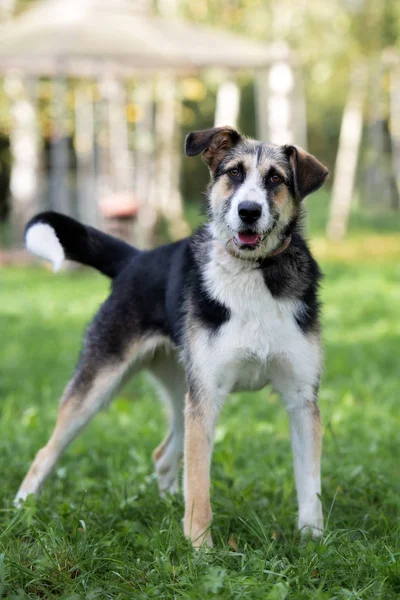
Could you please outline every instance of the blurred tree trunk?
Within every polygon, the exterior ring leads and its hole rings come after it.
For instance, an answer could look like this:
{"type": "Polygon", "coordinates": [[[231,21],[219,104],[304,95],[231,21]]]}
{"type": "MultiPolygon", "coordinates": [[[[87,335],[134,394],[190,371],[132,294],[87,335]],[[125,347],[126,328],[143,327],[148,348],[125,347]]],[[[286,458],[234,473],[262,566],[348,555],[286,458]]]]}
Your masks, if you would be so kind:
{"type": "Polygon", "coordinates": [[[12,102],[12,109],[13,124],[10,135],[10,141],[12,157],[12,162],[10,186],[11,194],[11,217],[13,236],[13,243],[17,246],[22,245],[24,230],[26,223],[39,209],[38,193],[39,179],[39,150],[40,146],[37,114],[35,105],[36,87],[36,81],[32,80],[27,82],[17,75],[8,75],[5,80],[5,89],[12,102]]]}
{"type": "Polygon", "coordinates": [[[400,67],[397,65],[392,67],[390,74],[390,129],[391,141],[392,159],[393,171],[396,182],[397,193],[397,197],[393,207],[398,210],[400,209],[400,136],[400,67]]]}
{"type": "Polygon", "coordinates": [[[363,106],[366,88],[366,73],[364,68],[358,68],[352,72],[347,100],[344,109],[340,133],[333,185],[329,219],[327,227],[327,236],[333,240],[341,240],[346,233],[354,191],[360,144],[362,135],[363,113],[363,106]]]}
{"type": "Polygon", "coordinates": [[[368,123],[366,150],[364,169],[365,174],[362,200],[365,206],[379,210],[387,210],[393,207],[397,201],[397,192],[393,174],[390,153],[390,141],[387,129],[388,116],[387,105],[384,101],[385,88],[383,80],[383,66],[380,59],[378,64],[375,63],[372,67],[369,95],[371,99],[368,123]]]}

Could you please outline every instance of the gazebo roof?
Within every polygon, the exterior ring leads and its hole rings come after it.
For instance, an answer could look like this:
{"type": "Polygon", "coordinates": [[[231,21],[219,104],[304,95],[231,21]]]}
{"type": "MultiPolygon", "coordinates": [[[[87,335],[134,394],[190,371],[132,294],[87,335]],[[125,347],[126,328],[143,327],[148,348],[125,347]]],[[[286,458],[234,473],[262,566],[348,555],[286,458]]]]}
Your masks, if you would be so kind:
{"type": "Polygon", "coordinates": [[[236,69],[260,68],[289,55],[286,46],[271,46],[255,42],[228,32],[181,20],[150,15],[138,9],[134,0],[40,0],[22,14],[0,28],[0,71],[16,68],[39,75],[52,75],[62,72],[70,75],[83,76],[101,74],[105,67],[125,75],[137,71],[166,69],[171,70],[192,71],[213,67],[236,69]]]}

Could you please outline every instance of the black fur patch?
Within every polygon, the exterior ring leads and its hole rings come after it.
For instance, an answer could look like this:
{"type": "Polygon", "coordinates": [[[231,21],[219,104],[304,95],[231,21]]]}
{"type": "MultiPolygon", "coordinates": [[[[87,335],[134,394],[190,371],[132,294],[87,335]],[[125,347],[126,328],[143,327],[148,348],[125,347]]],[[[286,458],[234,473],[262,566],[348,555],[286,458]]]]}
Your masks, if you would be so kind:
{"type": "Polygon", "coordinates": [[[292,232],[292,241],[287,250],[278,256],[265,259],[260,265],[265,283],[273,296],[277,298],[291,298],[299,300],[303,303],[303,310],[299,311],[295,318],[299,327],[306,333],[316,326],[318,322],[320,305],[318,297],[319,285],[322,275],[317,263],[312,256],[306,242],[300,233],[296,230],[292,232]]]}
{"type": "Polygon", "coordinates": [[[210,238],[207,228],[201,228],[193,237],[191,245],[191,272],[188,280],[190,295],[190,300],[195,318],[202,324],[209,328],[214,334],[222,324],[229,320],[230,316],[230,310],[222,304],[210,297],[205,285],[202,272],[202,266],[207,268],[206,264],[208,259],[208,246],[210,238]]]}

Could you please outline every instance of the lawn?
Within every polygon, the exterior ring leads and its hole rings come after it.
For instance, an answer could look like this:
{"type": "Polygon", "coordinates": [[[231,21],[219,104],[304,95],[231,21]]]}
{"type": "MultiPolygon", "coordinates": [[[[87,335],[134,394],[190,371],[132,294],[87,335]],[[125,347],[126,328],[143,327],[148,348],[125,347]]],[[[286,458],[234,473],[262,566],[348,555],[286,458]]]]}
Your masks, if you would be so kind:
{"type": "Polygon", "coordinates": [[[195,553],[181,534],[182,496],[159,499],[150,454],[165,433],[166,419],[153,391],[144,376],[133,381],[122,391],[107,411],[100,414],[68,450],[37,502],[30,498],[22,511],[12,508],[13,497],[36,451],[46,442],[54,422],[59,397],[75,363],[84,327],[107,292],[108,282],[98,274],[83,270],[54,275],[42,267],[27,269],[3,269],[0,273],[1,392],[0,435],[1,500],[0,505],[0,597],[15,599],[29,598],[98,599],[154,598],[299,600],[306,599],[395,599],[400,597],[400,413],[399,409],[400,299],[400,241],[394,232],[370,235],[360,228],[344,245],[332,246],[318,239],[314,244],[326,276],[322,290],[326,364],[320,398],[324,427],[323,490],[326,530],[321,542],[301,541],[295,530],[295,501],[287,417],[278,397],[268,390],[255,394],[245,393],[231,396],[219,421],[213,464],[214,551],[195,553]]]}

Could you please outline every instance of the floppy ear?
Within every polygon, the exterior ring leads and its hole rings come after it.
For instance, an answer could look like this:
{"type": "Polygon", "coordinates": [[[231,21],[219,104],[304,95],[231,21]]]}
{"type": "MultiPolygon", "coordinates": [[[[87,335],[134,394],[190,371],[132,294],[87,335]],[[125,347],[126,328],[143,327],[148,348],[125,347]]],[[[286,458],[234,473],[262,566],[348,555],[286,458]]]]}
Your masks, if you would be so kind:
{"type": "Polygon", "coordinates": [[[293,172],[296,197],[300,200],[304,199],[308,195],[319,189],[325,181],[329,173],[327,168],[313,156],[298,146],[284,146],[288,155],[293,172]]]}
{"type": "Polygon", "coordinates": [[[238,143],[242,138],[240,134],[234,129],[228,126],[223,126],[195,132],[189,133],[185,141],[185,152],[187,156],[196,156],[202,152],[204,160],[212,171],[214,171],[219,162],[224,158],[228,151],[238,143]]]}

